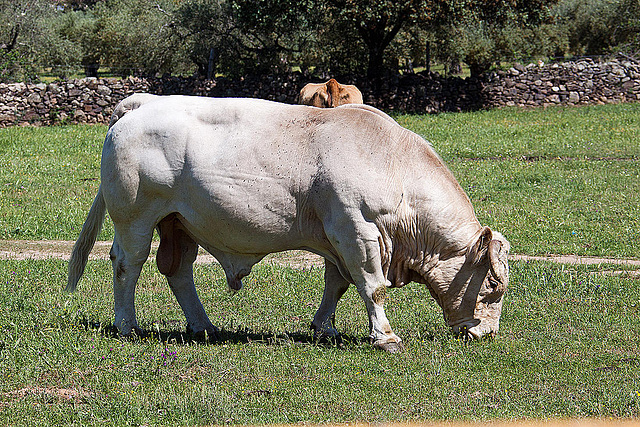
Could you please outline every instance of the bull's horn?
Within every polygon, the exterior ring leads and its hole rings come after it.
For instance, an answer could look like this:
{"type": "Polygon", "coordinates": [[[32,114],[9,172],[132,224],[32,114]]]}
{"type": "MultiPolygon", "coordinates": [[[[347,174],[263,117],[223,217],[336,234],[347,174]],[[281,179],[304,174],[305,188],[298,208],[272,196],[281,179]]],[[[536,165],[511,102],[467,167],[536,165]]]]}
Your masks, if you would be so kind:
{"type": "Polygon", "coordinates": [[[489,247],[489,245],[492,240],[493,233],[489,227],[485,226],[480,232],[480,234],[478,238],[472,247],[471,258],[473,261],[473,265],[483,261],[489,247]]]}
{"type": "Polygon", "coordinates": [[[490,264],[491,273],[496,280],[498,281],[499,285],[496,291],[503,293],[505,293],[508,282],[508,274],[506,262],[506,252],[503,248],[502,242],[495,239],[489,243],[489,248],[488,253],[490,264]],[[503,258],[505,258],[503,263],[503,258]]]}

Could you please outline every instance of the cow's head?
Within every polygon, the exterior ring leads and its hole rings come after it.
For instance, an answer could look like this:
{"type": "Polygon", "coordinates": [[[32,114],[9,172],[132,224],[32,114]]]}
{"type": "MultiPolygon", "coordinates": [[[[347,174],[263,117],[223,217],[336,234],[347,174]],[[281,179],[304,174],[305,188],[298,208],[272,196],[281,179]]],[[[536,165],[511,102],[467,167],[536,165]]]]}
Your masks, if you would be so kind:
{"type": "Polygon", "coordinates": [[[455,333],[468,338],[480,338],[486,335],[493,336],[498,332],[503,299],[509,280],[509,270],[507,258],[510,247],[509,242],[501,235],[492,231],[485,226],[474,238],[465,253],[453,254],[445,259],[441,258],[427,274],[426,280],[432,294],[443,310],[445,319],[455,333]]]}
{"type": "MultiPolygon", "coordinates": [[[[333,108],[348,102],[350,101],[343,102],[342,97],[345,96],[341,93],[344,92],[343,86],[338,83],[335,79],[330,79],[330,80],[316,90],[316,91],[312,98],[312,105],[317,107],[326,108],[333,108]]],[[[347,98],[348,94],[346,94],[347,98]]]]}
{"type": "Polygon", "coordinates": [[[325,83],[317,84],[311,83],[306,85],[301,91],[298,100],[298,104],[309,105],[322,108],[332,108],[342,105],[355,103],[359,104],[363,103],[362,94],[354,85],[342,85],[332,78],[325,83]]]}

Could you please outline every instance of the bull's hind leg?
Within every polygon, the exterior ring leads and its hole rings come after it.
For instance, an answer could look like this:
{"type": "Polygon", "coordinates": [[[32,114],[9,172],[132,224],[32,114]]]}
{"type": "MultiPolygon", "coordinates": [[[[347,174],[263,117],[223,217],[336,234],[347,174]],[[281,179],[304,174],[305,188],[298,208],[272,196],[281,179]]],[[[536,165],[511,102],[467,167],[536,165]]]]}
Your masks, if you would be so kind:
{"type": "Polygon", "coordinates": [[[336,265],[325,259],[325,272],[324,276],[325,282],[325,286],[321,304],[314,317],[312,324],[312,329],[314,329],[314,338],[317,340],[328,339],[337,339],[339,334],[335,327],[335,313],[338,301],[343,295],[349,287],[349,283],[342,275],[336,265]]]}
{"type": "Polygon", "coordinates": [[[128,336],[134,331],[140,335],[141,331],[137,323],[135,309],[135,289],[142,267],[150,252],[151,233],[132,233],[128,230],[123,230],[116,225],[116,231],[113,245],[110,253],[113,269],[114,308],[115,318],[114,324],[121,335],[128,336]]]}
{"type": "Polygon", "coordinates": [[[159,271],[166,276],[170,287],[182,309],[187,321],[187,329],[199,337],[217,338],[217,331],[210,321],[199,298],[195,287],[193,275],[193,264],[196,259],[198,251],[198,245],[185,231],[174,214],[161,221],[158,225],[158,229],[160,236],[160,244],[156,258],[159,271]]]}

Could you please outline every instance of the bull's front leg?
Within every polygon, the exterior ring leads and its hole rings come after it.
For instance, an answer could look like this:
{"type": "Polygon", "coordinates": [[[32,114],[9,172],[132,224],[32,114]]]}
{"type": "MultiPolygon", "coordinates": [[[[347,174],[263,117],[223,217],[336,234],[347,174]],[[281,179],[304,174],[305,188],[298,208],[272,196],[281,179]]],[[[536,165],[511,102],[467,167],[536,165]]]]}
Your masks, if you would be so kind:
{"type": "Polygon", "coordinates": [[[314,331],[314,340],[334,339],[339,340],[339,334],[335,327],[335,313],[338,302],[348,288],[350,283],[343,277],[336,265],[325,259],[325,275],[324,273],[325,286],[322,301],[315,315],[311,326],[314,331]]]}
{"type": "Polygon", "coordinates": [[[341,255],[359,293],[366,305],[369,319],[370,335],[370,340],[373,346],[389,352],[397,352],[404,349],[401,340],[392,330],[384,310],[384,302],[386,294],[387,282],[382,269],[379,240],[380,234],[375,224],[362,220],[354,223],[347,220],[342,223],[334,221],[331,227],[325,229],[326,234],[341,255]]]}
{"type": "Polygon", "coordinates": [[[404,347],[401,340],[392,330],[384,310],[384,302],[386,295],[386,284],[374,280],[366,281],[360,281],[356,280],[356,286],[367,307],[369,318],[370,336],[370,340],[373,346],[392,353],[402,351],[404,347]]]}

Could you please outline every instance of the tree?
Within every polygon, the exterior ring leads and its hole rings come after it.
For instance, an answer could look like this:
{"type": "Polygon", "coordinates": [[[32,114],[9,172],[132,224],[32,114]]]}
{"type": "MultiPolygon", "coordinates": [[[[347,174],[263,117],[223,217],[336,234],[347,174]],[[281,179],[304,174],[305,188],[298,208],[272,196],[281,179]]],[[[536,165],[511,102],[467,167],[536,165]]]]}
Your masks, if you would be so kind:
{"type": "Polygon", "coordinates": [[[640,0],[562,0],[554,10],[554,15],[559,25],[564,29],[569,42],[571,52],[580,55],[600,55],[610,53],[615,50],[623,50],[629,53],[637,53],[640,48],[640,0]]]}
{"type": "Polygon", "coordinates": [[[615,41],[617,50],[625,51],[634,56],[640,55],[640,0],[622,0],[618,6],[616,15],[619,19],[614,20],[619,24],[616,27],[616,34],[615,41]]]}
{"type": "Polygon", "coordinates": [[[92,15],[81,10],[75,11],[69,10],[64,13],[59,13],[57,17],[49,22],[58,36],[71,46],[70,52],[73,52],[73,62],[66,68],[60,68],[57,74],[61,77],[65,77],[71,71],[89,63],[99,63],[99,59],[90,46],[85,47],[82,43],[85,37],[93,37],[95,29],[95,23],[92,15]],[[87,47],[91,52],[87,54],[87,47]]]}
{"type": "Polygon", "coordinates": [[[56,6],[60,6],[65,11],[71,10],[76,11],[82,10],[86,10],[94,6],[99,0],[57,0],[55,2],[56,6]]]}
{"type": "Polygon", "coordinates": [[[89,12],[93,18],[92,22],[86,24],[80,38],[83,48],[83,61],[85,65],[96,62],[109,66],[120,75],[141,74],[152,75],[156,73],[171,72],[179,68],[182,53],[180,41],[172,28],[172,10],[174,2],[170,0],[105,0],[96,4],[89,12]]]}
{"type": "Polygon", "coordinates": [[[188,0],[181,3],[179,7],[173,12],[174,29],[182,40],[189,59],[195,65],[200,76],[206,76],[209,68],[209,57],[213,54],[211,67],[215,70],[219,63],[226,63],[227,58],[232,59],[235,55],[231,53],[236,50],[233,34],[235,30],[235,23],[232,16],[232,10],[228,1],[220,0],[188,0]]]}
{"type": "Polygon", "coordinates": [[[304,52],[313,49],[314,37],[313,32],[317,29],[319,20],[316,8],[316,2],[312,0],[231,0],[233,15],[237,25],[238,32],[241,36],[239,43],[243,51],[241,56],[244,60],[250,62],[244,68],[251,68],[257,72],[276,70],[289,69],[292,62],[300,62],[305,60],[304,52]]]}
{"type": "Polygon", "coordinates": [[[357,0],[327,0],[326,7],[331,19],[340,23],[348,23],[357,33],[366,47],[368,56],[367,71],[368,76],[374,78],[382,76],[384,72],[385,51],[403,28],[422,22],[430,21],[435,15],[439,2],[434,0],[377,0],[373,1],[357,0]]]}
{"type": "Polygon", "coordinates": [[[66,69],[75,64],[78,50],[72,43],[56,32],[53,23],[63,13],[52,2],[45,0],[0,0],[0,53],[2,64],[0,71],[1,78],[6,81],[13,80],[32,80],[37,78],[36,70],[41,67],[51,67],[55,69],[66,69]]]}
{"type": "MultiPolygon", "coordinates": [[[[558,0],[401,0],[397,1],[387,0],[318,0],[324,7],[330,20],[336,23],[337,29],[355,32],[366,50],[367,58],[367,76],[378,77],[384,74],[384,66],[393,62],[385,56],[391,49],[398,50],[398,45],[393,42],[402,33],[402,39],[416,39],[416,34],[422,33],[424,39],[433,39],[438,42],[440,57],[446,62],[456,62],[462,59],[467,62],[475,75],[481,73],[506,54],[511,54],[503,49],[513,49],[513,45],[509,45],[507,37],[519,31],[528,38],[534,38],[534,29],[550,20],[549,8],[558,0]]],[[[346,32],[342,38],[351,39],[353,33],[346,32]]],[[[407,51],[406,47],[399,50],[407,51]]]]}
{"type": "Polygon", "coordinates": [[[440,12],[435,33],[440,45],[439,55],[440,59],[453,58],[464,60],[469,66],[472,75],[478,75],[488,70],[493,64],[503,60],[513,60],[546,53],[556,48],[541,41],[540,33],[550,37],[546,26],[552,22],[551,8],[558,0],[491,0],[450,0],[441,2],[440,12]]]}
{"type": "Polygon", "coordinates": [[[174,19],[181,38],[187,42],[190,58],[196,65],[200,75],[207,75],[211,53],[213,53],[213,66],[223,73],[234,75],[250,73],[278,72],[289,68],[292,62],[303,66],[308,60],[309,53],[314,51],[313,45],[315,37],[312,31],[316,20],[313,9],[316,2],[309,0],[186,0],[175,10],[174,19]]]}

